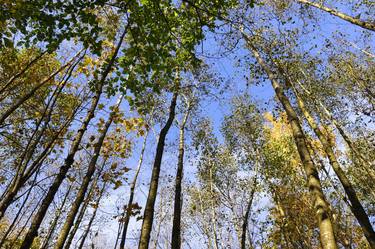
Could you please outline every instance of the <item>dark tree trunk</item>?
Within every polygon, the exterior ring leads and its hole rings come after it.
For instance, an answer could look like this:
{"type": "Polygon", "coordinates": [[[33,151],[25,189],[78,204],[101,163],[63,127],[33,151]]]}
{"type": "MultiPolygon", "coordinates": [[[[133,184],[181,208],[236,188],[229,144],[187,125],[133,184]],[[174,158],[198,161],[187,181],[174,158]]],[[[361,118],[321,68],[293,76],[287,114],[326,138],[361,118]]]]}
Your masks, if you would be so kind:
{"type": "Polygon", "coordinates": [[[184,160],[185,138],[185,126],[191,109],[190,104],[180,126],[179,133],[179,148],[177,168],[176,176],[175,181],[175,190],[173,219],[172,234],[172,239],[171,244],[172,248],[177,249],[181,248],[181,223],[182,201],[182,186],[183,174],[184,160]]]}
{"type": "MultiPolygon", "coordinates": [[[[132,206],[135,192],[135,188],[138,176],[142,165],[144,153],[145,151],[148,133],[145,136],[138,164],[133,180],[130,187],[130,194],[128,202],[126,209],[126,211],[123,218],[124,218],[122,229],[122,234],[120,244],[120,249],[124,249],[126,239],[127,231],[130,219],[132,212],[132,206]]],[[[121,220],[120,223],[122,222],[121,220]]]]}
{"type": "Polygon", "coordinates": [[[94,97],[92,98],[91,105],[86,116],[86,117],[76,135],[68,155],[63,166],[60,169],[58,174],[48,192],[32,222],[28,231],[26,234],[20,249],[27,249],[31,246],[34,239],[37,236],[40,225],[47,211],[49,206],[53,200],[55,195],[59,188],[61,184],[65,178],[68,171],[74,162],[74,157],[79,148],[80,143],[83,136],[87,129],[89,123],[94,116],[97,105],[98,105],[105,81],[112,68],[124,38],[127,32],[127,28],[125,28],[116,47],[116,49],[105,69],[102,74],[100,79],[96,87],[96,92],[94,97]]]}
{"type": "Polygon", "coordinates": [[[56,249],[62,249],[67,238],[70,230],[74,222],[75,218],[82,203],[93,175],[94,175],[96,168],[97,161],[99,157],[102,146],[110,126],[121,102],[123,96],[121,96],[116,105],[115,110],[111,113],[109,118],[105,124],[98,139],[98,140],[94,146],[94,152],[92,157],[89,163],[86,174],[84,177],[79,190],[74,201],[73,202],[67,216],[64,224],[61,230],[58,238],[54,247],[56,249]]]}
{"type": "Polygon", "coordinates": [[[145,208],[140,240],[139,245],[139,249],[148,249],[152,227],[154,215],[154,209],[157,192],[159,180],[160,170],[164,148],[166,136],[169,130],[172,125],[175,115],[175,111],[177,98],[177,90],[173,95],[169,111],[169,116],[167,121],[163,128],[161,129],[156,150],[155,158],[152,173],[149,191],[145,208]]]}

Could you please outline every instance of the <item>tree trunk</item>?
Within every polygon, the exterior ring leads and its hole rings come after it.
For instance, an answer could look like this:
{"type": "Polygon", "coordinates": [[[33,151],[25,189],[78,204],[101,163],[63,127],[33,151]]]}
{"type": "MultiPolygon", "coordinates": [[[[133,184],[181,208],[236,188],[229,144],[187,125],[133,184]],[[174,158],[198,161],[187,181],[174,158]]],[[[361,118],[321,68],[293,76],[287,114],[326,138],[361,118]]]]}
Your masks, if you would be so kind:
{"type": "Polygon", "coordinates": [[[69,185],[69,187],[59,208],[56,210],[54,218],[49,228],[45,239],[40,247],[40,249],[44,249],[48,248],[48,245],[52,236],[54,232],[58,221],[60,217],[63,212],[63,210],[66,201],[72,188],[72,185],[69,185]]]}
{"type": "Polygon", "coordinates": [[[175,192],[174,203],[173,220],[171,246],[173,249],[177,249],[181,248],[181,222],[182,200],[182,187],[183,173],[184,159],[185,137],[184,135],[185,131],[185,127],[191,108],[190,102],[187,108],[188,108],[180,125],[179,138],[179,150],[178,157],[177,170],[175,184],[175,192]]]}
{"type": "MultiPolygon", "coordinates": [[[[327,156],[331,165],[340,181],[351,204],[349,207],[359,223],[365,236],[370,244],[371,248],[375,249],[375,233],[370,222],[368,217],[364,209],[357,196],[356,192],[348,178],[338,162],[334,152],[331,146],[323,133],[318,126],[318,125],[305,107],[304,103],[294,87],[292,87],[299,106],[304,116],[315,133],[320,141],[327,156]]],[[[289,83],[293,86],[292,82],[289,83]]],[[[290,81],[292,80],[286,79],[290,81]]]]}
{"type": "Polygon", "coordinates": [[[329,8],[321,4],[313,2],[306,0],[296,0],[300,3],[304,4],[317,8],[326,12],[332,15],[340,18],[346,21],[363,28],[366,29],[373,31],[375,31],[375,23],[367,22],[363,21],[358,18],[355,18],[353,17],[340,12],[334,9],[329,8]]]}
{"type": "Polygon", "coordinates": [[[249,219],[253,201],[257,185],[257,174],[254,179],[254,181],[252,185],[252,188],[249,199],[245,214],[244,218],[243,219],[242,229],[241,238],[241,249],[246,249],[246,236],[248,223],[248,219],[249,219]]]}
{"type": "Polygon", "coordinates": [[[320,231],[320,239],[323,249],[337,249],[337,246],[333,229],[333,225],[330,218],[329,209],[329,205],[326,200],[322,189],[317,169],[316,168],[309,153],[306,141],[305,135],[300,124],[298,117],[291,104],[277,80],[277,77],[263,60],[255,46],[252,43],[251,39],[243,31],[242,34],[246,41],[249,48],[258,62],[266,73],[271,82],[278,99],[281,103],[287,115],[292,131],[293,135],[306,175],[309,189],[314,199],[314,206],[317,215],[317,219],[320,231]]]}
{"type": "Polygon", "coordinates": [[[144,212],[143,224],[142,225],[140,241],[138,249],[148,249],[152,227],[154,215],[154,209],[157,192],[158,185],[159,181],[160,170],[162,159],[165,142],[166,136],[173,122],[175,114],[175,110],[177,98],[177,88],[176,91],[173,95],[169,111],[169,116],[167,121],[163,128],[161,129],[156,150],[156,153],[153,167],[150,186],[146,204],[144,212]]]}
{"type": "Polygon", "coordinates": [[[81,241],[78,247],[78,249],[82,249],[84,245],[86,239],[88,235],[91,228],[92,224],[95,219],[96,215],[100,202],[101,199],[104,193],[104,192],[106,185],[106,181],[103,185],[101,190],[100,191],[97,201],[96,201],[94,210],[87,227],[82,236],[81,241]]]}
{"type": "Polygon", "coordinates": [[[128,227],[132,211],[132,206],[135,193],[135,188],[138,176],[142,165],[144,153],[145,151],[148,133],[148,130],[145,136],[144,141],[142,147],[140,157],[139,159],[137,168],[132,182],[130,188],[130,194],[128,202],[126,209],[126,213],[125,214],[124,219],[120,244],[120,249],[124,249],[125,245],[126,238],[127,232],[128,227]]]}
{"type": "Polygon", "coordinates": [[[104,161],[100,170],[100,172],[98,172],[98,176],[95,178],[90,188],[90,190],[85,199],[82,207],[74,224],[72,231],[71,231],[67,240],[64,247],[65,249],[69,249],[76,233],[78,230],[81,223],[83,219],[88,206],[94,194],[94,191],[97,186],[97,183],[101,175],[101,172],[105,165],[105,162],[107,161],[104,161]]]}
{"type": "Polygon", "coordinates": [[[74,162],[74,157],[79,148],[81,140],[83,136],[87,129],[89,123],[94,116],[97,105],[98,105],[105,81],[114,63],[122,43],[127,31],[126,27],[121,36],[113,55],[110,60],[102,74],[100,79],[96,87],[96,92],[94,97],[92,98],[91,105],[85,119],[82,124],[77,133],[74,140],[68,155],[63,166],[60,168],[59,172],[54,181],[33,220],[20,248],[21,249],[29,249],[35,237],[37,236],[40,225],[47,211],[49,206],[53,200],[55,195],[59,188],[61,184],[65,178],[68,171],[74,162]]]}
{"type": "MultiPolygon", "coordinates": [[[[318,105],[322,108],[323,112],[322,113],[324,118],[330,121],[339,132],[341,136],[347,144],[353,153],[359,160],[362,164],[366,171],[372,179],[373,180],[375,181],[375,175],[372,170],[372,169],[367,167],[367,165],[372,166],[374,165],[361,155],[361,153],[358,151],[349,135],[346,132],[339,122],[336,121],[332,114],[321,101],[317,100],[316,99],[317,104],[314,105],[318,105]]],[[[304,87],[298,79],[297,82],[302,89],[310,96],[311,96],[311,92],[304,87]]],[[[319,109],[318,107],[315,108],[319,109]]],[[[374,186],[369,186],[372,187],[374,186]]]]}
{"type": "Polygon", "coordinates": [[[29,190],[27,190],[27,193],[21,205],[18,209],[17,213],[9,227],[7,229],[2,238],[0,242],[0,248],[2,248],[2,246],[5,242],[7,237],[11,232],[14,226],[15,226],[18,219],[21,214],[23,209],[26,204],[31,193],[32,189],[36,184],[37,178],[39,174],[38,175],[39,171],[35,176],[29,190]]]}
{"type": "Polygon", "coordinates": [[[110,126],[122,100],[122,96],[120,96],[115,108],[111,113],[109,118],[106,122],[96,143],[94,146],[94,152],[92,157],[88,165],[87,171],[84,177],[79,190],[74,201],[73,202],[67,216],[64,224],[61,230],[58,238],[54,247],[54,249],[62,249],[67,238],[70,230],[74,222],[76,216],[81,205],[83,201],[89,185],[90,181],[91,181],[96,169],[96,164],[99,157],[102,146],[105,138],[110,126]]]}
{"type": "Polygon", "coordinates": [[[23,175],[18,174],[12,181],[8,187],[8,188],[3,194],[0,201],[0,219],[2,219],[7,209],[14,201],[17,194],[31,176],[37,171],[53,148],[54,145],[59,136],[71,122],[75,115],[73,114],[67,122],[60,129],[54,136],[49,143],[44,149],[42,153],[38,157],[26,170],[23,175]]]}
{"type": "MultiPolygon", "coordinates": [[[[16,166],[17,170],[16,174],[12,180],[10,185],[8,191],[4,191],[0,203],[0,219],[2,218],[10,204],[13,202],[16,195],[21,188],[32,175],[33,174],[25,174],[27,166],[31,159],[44,133],[48,127],[49,123],[51,119],[55,104],[56,104],[58,97],[68,81],[71,76],[74,69],[76,65],[80,62],[83,57],[80,57],[77,62],[72,65],[68,71],[67,76],[60,87],[55,90],[53,94],[54,98],[51,98],[46,107],[42,116],[36,125],[35,130],[30,139],[16,166]],[[40,126],[44,119],[44,124],[41,130],[38,132],[40,126]],[[36,136],[34,141],[31,140],[36,136]]],[[[60,132],[58,132],[52,139],[51,141],[55,141],[59,137],[60,132]]],[[[48,151],[50,146],[52,146],[51,142],[45,147],[45,151],[48,151]]],[[[68,119],[69,120],[75,116],[73,115],[68,119]]],[[[64,128],[59,130],[64,131],[64,128]]],[[[33,166],[29,167],[33,169],[33,166]]]]}

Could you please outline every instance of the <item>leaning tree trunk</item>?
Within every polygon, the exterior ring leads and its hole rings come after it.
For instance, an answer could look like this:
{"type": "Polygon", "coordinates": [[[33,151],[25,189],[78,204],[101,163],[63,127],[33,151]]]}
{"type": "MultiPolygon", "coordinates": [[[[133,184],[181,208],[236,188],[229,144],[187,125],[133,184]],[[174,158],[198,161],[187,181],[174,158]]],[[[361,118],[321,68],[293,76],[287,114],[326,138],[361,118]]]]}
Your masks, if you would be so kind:
{"type": "Polygon", "coordinates": [[[135,174],[130,187],[130,194],[127,206],[126,207],[126,211],[123,223],[121,239],[120,244],[120,249],[124,249],[125,245],[126,238],[127,232],[128,227],[132,211],[132,206],[135,193],[135,188],[138,176],[142,165],[144,153],[145,151],[148,133],[148,130],[145,136],[144,141],[142,147],[140,156],[135,174]]]}
{"type": "Polygon", "coordinates": [[[188,108],[180,125],[179,138],[179,150],[178,157],[177,170],[175,182],[175,186],[174,209],[173,216],[172,237],[171,246],[173,249],[177,249],[181,248],[181,223],[182,201],[182,191],[183,169],[184,164],[185,134],[185,127],[191,108],[191,104],[189,103],[187,108],[188,108]]]}
{"type": "Polygon", "coordinates": [[[76,135],[70,150],[64,164],[60,169],[53,183],[49,189],[47,194],[44,199],[37,213],[32,221],[29,229],[25,236],[20,249],[29,249],[34,239],[38,235],[38,230],[49,207],[53,199],[61,184],[65,178],[68,171],[74,162],[74,157],[79,148],[81,140],[88,127],[89,123],[94,116],[96,108],[99,102],[100,97],[102,93],[104,83],[111,70],[116,58],[119,51],[121,45],[127,32],[127,27],[123,32],[118,43],[113,55],[110,60],[102,74],[100,79],[96,87],[96,92],[94,97],[92,98],[91,105],[86,116],[86,117],[76,135]]]}
{"type": "Polygon", "coordinates": [[[246,249],[246,236],[249,219],[253,201],[257,185],[257,173],[254,177],[254,179],[252,185],[252,189],[249,198],[248,203],[246,209],[245,215],[243,219],[242,229],[241,236],[241,249],[246,249]]]}
{"type": "Polygon", "coordinates": [[[101,176],[101,173],[105,165],[106,161],[105,159],[104,161],[99,172],[91,185],[90,190],[87,195],[85,199],[81,209],[74,224],[72,231],[71,231],[67,240],[64,246],[65,249],[69,249],[76,233],[77,232],[82,221],[84,217],[86,211],[94,194],[94,192],[97,186],[98,181],[101,176]]]}
{"type": "MultiPolygon", "coordinates": [[[[373,229],[369,219],[363,207],[358,198],[355,190],[350,181],[347,177],[345,173],[338,162],[334,152],[331,146],[323,133],[318,126],[314,119],[310,114],[306,108],[304,103],[302,99],[299,95],[291,82],[290,82],[299,106],[301,110],[309,125],[317,136],[320,141],[325,152],[333,169],[342,185],[347,196],[351,204],[349,207],[359,223],[365,236],[371,247],[371,248],[375,249],[375,233],[373,229]]],[[[290,81],[292,80],[286,79],[290,81]]]]}
{"type": "Polygon", "coordinates": [[[296,0],[300,3],[308,5],[316,8],[326,12],[332,15],[340,18],[346,21],[363,28],[366,29],[373,31],[375,31],[375,23],[373,22],[367,22],[363,21],[358,18],[355,18],[351,16],[347,15],[336,10],[331,8],[329,8],[321,4],[309,1],[310,0],[296,0]]]}
{"type": "Polygon", "coordinates": [[[40,247],[40,249],[44,249],[48,248],[48,245],[52,236],[54,232],[61,215],[62,215],[64,206],[72,188],[72,185],[70,185],[68,189],[60,206],[60,207],[57,208],[54,218],[49,228],[45,239],[40,247]]]}
{"type": "Polygon", "coordinates": [[[306,142],[306,138],[302,128],[300,125],[299,119],[288,98],[284,93],[283,89],[279,84],[276,76],[268,66],[260,55],[256,47],[252,43],[251,39],[243,32],[241,33],[246,41],[247,46],[253,54],[257,61],[266,73],[271,82],[277,97],[281,103],[286,113],[292,129],[292,133],[306,174],[309,189],[314,199],[314,207],[316,211],[318,224],[320,231],[320,239],[323,249],[337,249],[336,240],[334,234],[333,225],[330,218],[329,209],[329,205],[325,198],[321,185],[318,172],[311,158],[306,142]]]}
{"type": "Polygon", "coordinates": [[[106,184],[106,182],[105,181],[99,193],[98,199],[97,200],[94,206],[95,207],[92,215],[90,219],[87,227],[82,236],[80,243],[78,247],[78,249],[82,249],[84,245],[86,239],[90,231],[92,225],[95,219],[96,215],[100,202],[105,190],[106,184]]]}
{"type": "Polygon", "coordinates": [[[24,169],[20,169],[22,174],[17,173],[16,177],[14,177],[8,188],[1,197],[0,204],[0,219],[2,219],[7,209],[15,200],[17,194],[24,185],[39,168],[48,155],[52,150],[57,140],[61,134],[72,121],[74,117],[76,112],[74,112],[65,123],[54,135],[51,140],[46,146],[34,162],[26,169],[27,165],[23,165],[24,169]]]}
{"type": "MultiPolygon", "coordinates": [[[[368,159],[363,157],[363,156],[358,150],[355,146],[352,140],[352,139],[347,133],[342,126],[333,116],[333,115],[321,101],[313,99],[313,103],[315,104],[317,109],[320,109],[316,106],[319,105],[323,112],[321,112],[323,117],[333,124],[336,128],[341,136],[349,147],[352,152],[357,158],[361,163],[364,168],[371,178],[375,181],[375,175],[373,172],[371,167],[375,165],[368,160],[368,159]]],[[[308,96],[312,97],[312,93],[303,86],[299,80],[295,80],[303,90],[308,96]]]]}
{"type": "MultiPolygon", "coordinates": [[[[62,85],[56,89],[49,100],[42,116],[36,125],[35,131],[33,133],[24,151],[20,157],[16,166],[17,170],[16,174],[13,178],[7,190],[3,194],[1,198],[0,205],[0,219],[3,217],[9,205],[13,202],[16,195],[26,182],[32,176],[29,174],[25,174],[27,166],[31,159],[38,145],[42,138],[44,133],[48,127],[50,121],[53,113],[54,107],[60,94],[70,78],[75,67],[76,67],[83,57],[80,57],[69,69],[66,77],[62,83],[62,85]],[[40,131],[39,132],[39,128],[43,121],[45,122],[40,131]],[[35,135],[37,137],[34,139],[35,135]]],[[[58,135],[53,137],[57,140],[58,135]]],[[[49,143],[45,148],[46,150],[49,146],[49,143]]]]}
{"type": "Polygon", "coordinates": [[[122,97],[121,95],[115,108],[111,113],[109,118],[106,122],[96,143],[94,146],[94,152],[92,157],[89,163],[86,174],[84,177],[79,190],[74,201],[73,202],[67,216],[64,224],[61,230],[58,238],[54,247],[54,249],[62,249],[67,238],[70,230],[74,222],[74,220],[83,201],[89,185],[95,172],[96,168],[96,164],[99,157],[102,146],[110,126],[112,123],[121,102],[122,97]]]}
{"type": "Polygon", "coordinates": [[[156,153],[153,167],[150,186],[146,204],[144,212],[143,224],[142,224],[140,240],[138,249],[148,249],[152,227],[154,215],[154,209],[157,192],[159,180],[160,170],[162,159],[165,142],[166,136],[169,130],[172,125],[175,115],[175,111],[177,98],[177,88],[176,91],[173,95],[169,110],[169,116],[167,121],[163,128],[161,129],[156,150],[156,153]]]}
{"type": "Polygon", "coordinates": [[[33,188],[36,184],[39,171],[35,174],[35,175],[30,187],[27,191],[27,193],[21,205],[21,206],[18,207],[18,210],[12,222],[3,235],[3,236],[0,242],[0,247],[1,249],[6,240],[7,236],[11,233],[13,229],[16,225],[18,219],[21,215],[22,211],[29,200],[29,197],[31,193],[33,188]]]}

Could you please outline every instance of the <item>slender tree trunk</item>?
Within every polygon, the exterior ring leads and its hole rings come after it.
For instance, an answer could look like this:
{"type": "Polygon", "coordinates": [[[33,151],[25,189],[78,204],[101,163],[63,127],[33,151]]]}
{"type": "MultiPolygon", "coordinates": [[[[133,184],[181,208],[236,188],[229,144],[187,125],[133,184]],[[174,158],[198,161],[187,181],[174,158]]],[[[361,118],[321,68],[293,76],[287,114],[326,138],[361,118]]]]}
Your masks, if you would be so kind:
{"type": "Polygon", "coordinates": [[[68,171],[74,162],[74,157],[79,148],[80,143],[83,136],[87,129],[89,123],[94,116],[97,105],[98,105],[101,94],[102,94],[103,86],[107,77],[110,72],[119,51],[120,47],[127,32],[127,26],[123,32],[118,43],[114,53],[102,74],[100,79],[96,86],[96,91],[95,95],[92,99],[91,105],[85,119],[82,124],[76,135],[68,155],[63,166],[60,169],[58,174],[49,190],[38,211],[34,218],[21,246],[20,249],[29,249],[35,237],[37,236],[40,225],[47,211],[49,206],[53,200],[55,195],[59,188],[61,184],[65,178],[68,171]]]}
{"type": "Polygon", "coordinates": [[[96,168],[96,164],[99,157],[102,146],[110,126],[117,112],[122,99],[121,95],[113,112],[111,113],[109,118],[105,124],[102,130],[97,142],[94,146],[94,153],[89,163],[86,174],[84,177],[79,190],[74,201],[73,202],[67,216],[64,224],[61,230],[58,238],[54,247],[54,249],[62,249],[67,238],[70,230],[74,222],[75,218],[82,203],[93,175],[94,175],[96,168]]]}
{"type": "Polygon", "coordinates": [[[119,241],[120,239],[120,237],[122,233],[123,227],[123,223],[121,222],[119,222],[118,227],[117,235],[114,247],[114,249],[116,249],[119,241]]]}
{"type": "MultiPolygon", "coordinates": [[[[25,174],[27,166],[31,159],[43,135],[48,127],[49,123],[51,119],[55,104],[56,104],[58,97],[62,91],[71,76],[74,69],[76,65],[80,62],[83,57],[81,57],[77,62],[72,65],[68,71],[67,76],[63,82],[61,86],[54,91],[53,95],[47,105],[42,116],[36,125],[35,130],[30,139],[16,166],[17,170],[16,174],[9,186],[9,191],[5,191],[2,196],[0,203],[0,219],[2,218],[10,204],[13,202],[15,197],[18,192],[32,175],[33,174],[25,174]],[[41,130],[39,132],[39,128],[44,119],[44,124],[41,130]],[[35,135],[37,137],[34,139],[35,135]]],[[[59,134],[59,132],[53,137],[52,141],[56,140],[59,134]]],[[[45,148],[48,152],[49,145],[45,148]]],[[[72,114],[72,119],[74,116],[72,114]]]]}
{"type": "Polygon", "coordinates": [[[96,201],[94,210],[87,227],[82,236],[80,243],[78,247],[78,249],[82,249],[84,245],[86,239],[89,233],[94,220],[95,220],[96,215],[100,202],[105,190],[106,185],[106,181],[103,185],[101,190],[100,191],[97,201],[96,201]]]}
{"type": "Polygon", "coordinates": [[[143,161],[144,154],[146,146],[148,131],[145,135],[144,141],[142,147],[140,156],[135,174],[130,187],[130,194],[127,206],[126,205],[126,210],[123,223],[122,230],[122,234],[120,244],[120,249],[124,249],[126,239],[127,231],[130,219],[132,212],[132,206],[135,193],[135,188],[137,180],[143,161]]]}
{"type": "Polygon", "coordinates": [[[24,172],[22,176],[15,177],[6,190],[3,194],[0,201],[0,219],[2,219],[7,209],[15,200],[17,194],[27,181],[27,180],[31,178],[34,173],[41,167],[44,161],[52,150],[56,142],[59,137],[65,130],[73,120],[78,109],[76,109],[69,118],[63,125],[54,135],[49,143],[45,147],[38,157],[33,162],[24,172]]]}
{"type": "MultiPolygon", "coordinates": [[[[341,136],[347,144],[353,153],[359,160],[363,165],[362,165],[365,169],[371,178],[375,181],[375,175],[372,170],[372,169],[367,167],[367,165],[372,166],[374,165],[361,155],[361,153],[358,151],[349,135],[348,135],[344,129],[335,119],[332,114],[321,101],[317,100],[317,104],[315,105],[319,105],[322,109],[323,111],[322,113],[324,118],[330,121],[339,132],[341,136]]],[[[298,79],[297,82],[302,89],[310,96],[312,95],[311,92],[304,87],[298,79]]]]}
{"type": "Polygon", "coordinates": [[[101,173],[105,165],[106,161],[105,159],[99,171],[97,176],[94,180],[90,188],[90,190],[85,199],[82,207],[74,224],[72,231],[71,231],[67,240],[64,247],[65,249],[69,249],[76,233],[78,230],[81,223],[83,219],[88,206],[93,197],[95,188],[97,187],[97,183],[101,175],[101,173]]]}
{"type": "Polygon", "coordinates": [[[211,239],[211,238],[208,227],[206,225],[204,220],[204,216],[203,216],[205,213],[203,205],[203,200],[200,192],[198,192],[199,197],[200,211],[203,217],[202,216],[202,220],[203,230],[204,232],[207,237],[208,247],[210,249],[212,244],[211,239]]]}
{"type": "Polygon", "coordinates": [[[256,175],[253,182],[252,187],[252,188],[248,202],[244,218],[243,219],[242,229],[241,238],[241,249],[246,249],[246,236],[248,224],[248,222],[250,215],[251,210],[254,197],[257,185],[257,175],[256,175]]]}
{"type": "Polygon", "coordinates": [[[175,110],[177,98],[177,88],[176,91],[173,95],[169,111],[169,116],[167,121],[163,128],[161,129],[156,150],[156,153],[153,167],[150,186],[146,204],[144,212],[144,217],[141,232],[140,242],[139,245],[139,249],[148,249],[152,227],[154,215],[154,209],[157,192],[158,185],[159,181],[160,170],[162,159],[165,142],[166,136],[173,122],[175,114],[175,110]]]}
{"type": "Polygon", "coordinates": [[[308,5],[316,8],[326,12],[332,15],[340,18],[346,21],[363,28],[366,29],[373,31],[375,31],[375,23],[370,22],[366,22],[359,19],[360,18],[355,18],[351,16],[347,15],[336,10],[331,8],[329,8],[321,4],[313,2],[306,0],[296,0],[300,3],[308,5]]]}
{"type": "Polygon", "coordinates": [[[337,246],[333,229],[333,225],[330,218],[329,209],[329,205],[325,198],[321,185],[318,172],[309,153],[304,132],[303,131],[297,115],[279,83],[276,76],[264,61],[256,48],[252,43],[251,39],[243,31],[242,34],[247,43],[247,45],[260,65],[267,74],[271,82],[278,99],[281,103],[285,110],[292,129],[293,136],[307,177],[308,186],[314,198],[314,207],[316,211],[318,223],[320,231],[320,239],[323,249],[337,249],[337,246]]]}
{"type": "Polygon", "coordinates": [[[210,207],[211,211],[212,218],[211,225],[212,223],[212,228],[214,243],[214,247],[215,249],[219,249],[216,227],[216,220],[217,222],[216,214],[214,206],[215,206],[214,203],[213,181],[212,171],[212,167],[210,167],[209,171],[210,181],[210,185],[211,203],[210,207]]]}
{"type": "Polygon", "coordinates": [[[99,89],[93,98],[91,104],[91,106],[85,119],[81,127],[78,131],[73,142],[72,146],[63,166],[61,166],[59,171],[41,205],[37,213],[33,219],[30,227],[27,233],[21,246],[21,249],[28,249],[31,245],[35,237],[37,236],[38,230],[43,219],[61,184],[65,178],[70,168],[74,162],[74,157],[79,148],[80,143],[84,133],[86,132],[89,123],[94,116],[95,109],[99,101],[103,86],[99,86],[99,89]]]}
{"type": "Polygon", "coordinates": [[[57,225],[59,219],[60,219],[62,212],[63,214],[63,209],[65,205],[67,199],[69,195],[72,188],[72,185],[69,185],[69,187],[59,208],[57,208],[54,218],[49,228],[45,239],[40,247],[40,249],[45,249],[47,248],[50,241],[57,225]]]}
{"type": "Polygon", "coordinates": [[[5,242],[7,237],[11,232],[14,226],[15,226],[18,219],[21,214],[23,209],[26,204],[31,193],[32,189],[36,184],[37,178],[39,171],[35,176],[31,185],[31,186],[27,192],[26,196],[25,196],[23,201],[21,205],[18,209],[17,213],[13,220],[13,221],[4,234],[0,242],[0,248],[2,248],[2,246],[5,242]]]}
{"type": "MultiPolygon", "coordinates": [[[[352,212],[357,219],[367,240],[372,248],[375,249],[375,233],[370,222],[368,217],[364,209],[357,196],[356,192],[348,178],[338,162],[333,150],[331,146],[323,133],[318,126],[318,125],[305,107],[304,103],[294,87],[292,87],[299,106],[304,116],[315,133],[320,141],[327,156],[331,165],[340,181],[351,204],[349,206],[352,212]]],[[[289,83],[293,86],[292,82],[289,83]]]]}
{"type": "Polygon", "coordinates": [[[41,82],[33,87],[28,93],[24,95],[18,100],[10,107],[0,116],[0,125],[3,125],[4,121],[19,107],[34,95],[41,87],[45,85],[52,80],[53,80],[56,75],[72,64],[74,60],[78,57],[82,51],[81,49],[74,57],[61,67],[54,72],[49,76],[41,82]]]}
{"type": "Polygon", "coordinates": [[[183,172],[184,160],[185,138],[185,127],[191,108],[189,103],[187,108],[188,108],[180,125],[179,136],[179,150],[178,157],[177,170],[175,182],[175,192],[174,203],[173,220],[171,246],[173,249],[177,249],[181,248],[181,223],[182,201],[182,188],[183,172]]]}

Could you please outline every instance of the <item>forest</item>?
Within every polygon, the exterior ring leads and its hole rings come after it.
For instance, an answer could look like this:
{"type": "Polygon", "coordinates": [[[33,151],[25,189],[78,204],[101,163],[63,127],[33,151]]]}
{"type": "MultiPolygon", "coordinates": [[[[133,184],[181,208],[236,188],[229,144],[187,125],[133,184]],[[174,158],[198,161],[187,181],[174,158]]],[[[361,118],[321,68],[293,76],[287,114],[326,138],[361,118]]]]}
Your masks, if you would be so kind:
{"type": "Polygon", "coordinates": [[[371,0],[0,0],[0,249],[7,249],[206,249],[375,249],[375,2],[371,0]]]}

